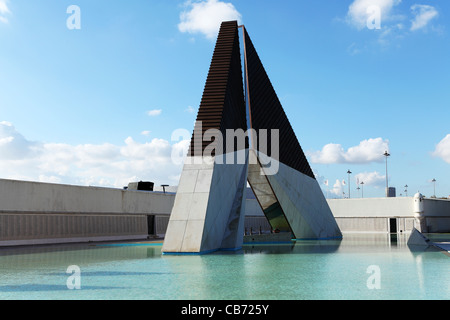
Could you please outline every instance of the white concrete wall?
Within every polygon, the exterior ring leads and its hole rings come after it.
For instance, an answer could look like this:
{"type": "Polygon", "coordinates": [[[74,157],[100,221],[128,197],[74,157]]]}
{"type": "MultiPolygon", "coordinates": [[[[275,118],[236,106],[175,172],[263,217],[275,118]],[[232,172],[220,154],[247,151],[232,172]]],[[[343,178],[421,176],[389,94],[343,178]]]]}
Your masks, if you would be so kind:
{"type": "MultiPolygon", "coordinates": [[[[147,216],[152,215],[158,216],[170,214],[174,199],[174,194],[167,194],[106,188],[73,186],[43,183],[7,180],[0,180],[0,246],[77,242],[146,239],[148,235],[147,216]]],[[[160,231],[159,219],[155,219],[156,231],[160,231]]]]}
{"type": "Polygon", "coordinates": [[[425,198],[424,201],[424,212],[425,216],[442,217],[449,217],[450,215],[450,200],[444,199],[439,199],[425,198]]]}
{"type": "Polygon", "coordinates": [[[413,208],[413,197],[403,197],[401,198],[375,198],[353,199],[328,199],[327,201],[333,214],[336,218],[341,217],[356,217],[360,218],[369,217],[414,217],[413,208]]]}
{"type": "Polygon", "coordinates": [[[414,217],[413,206],[414,202],[412,197],[404,197],[400,198],[375,198],[353,199],[331,199],[327,200],[333,214],[342,232],[346,233],[353,232],[377,232],[386,233],[390,232],[390,218],[396,218],[397,232],[406,232],[411,231],[414,226],[414,217]]]}
{"type": "MultiPolygon", "coordinates": [[[[147,237],[147,215],[155,215],[156,233],[161,236],[165,234],[169,217],[175,200],[175,194],[167,194],[106,188],[76,186],[7,180],[0,179],[0,245],[10,245],[112,240],[143,239],[147,237]]],[[[399,230],[407,231],[414,225],[413,198],[401,197],[397,198],[380,198],[328,200],[328,204],[342,232],[389,232],[389,219],[396,218],[399,230]]],[[[424,202],[424,214],[429,232],[450,232],[450,201],[426,198],[424,202]]],[[[260,226],[267,228],[268,224],[263,221],[264,216],[256,199],[247,199],[246,204],[246,227],[258,232],[260,226]]]]}
{"type": "Polygon", "coordinates": [[[428,232],[439,233],[445,233],[450,232],[450,200],[440,199],[436,199],[424,198],[424,216],[427,224],[428,232]]]}
{"type": "Polygon", "coordinates": [[[120,214],[170,214],[173,205],[174,197],[172,194],[167,194],[106,188],[94,187],[87,187],[55,184],[7,180],[0,180],[0,212],[26,212],[55,213],[97,213],[120,214]]]}
{"type": "MultiPolygon", "coordinates": [[[[328,199],[327,201],[338,224],[343,232],[389,232],[389,219],[393,218],[397,219],[398,231],[410,231],[414,227],[418,228],[418,223],[414,216],[414,197],[398,197],[396,198],[375,198],[353,199],[328,199]]],[[[424,201],[424,211],[423,215],[426,223],[426,230],[423,232],[450,232],[450,201],[446,200],[425,198],[424,201]]]]}

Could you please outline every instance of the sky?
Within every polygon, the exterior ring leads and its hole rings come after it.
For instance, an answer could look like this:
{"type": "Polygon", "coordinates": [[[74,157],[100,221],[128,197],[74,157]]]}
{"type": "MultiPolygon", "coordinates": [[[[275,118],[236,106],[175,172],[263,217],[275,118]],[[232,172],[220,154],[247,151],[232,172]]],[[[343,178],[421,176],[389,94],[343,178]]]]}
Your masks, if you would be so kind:
{"type": "Polygon", "coordinates": [[[386,182],[386,150],[392,155],[387,158],[388,186],[396,188],[397,196],[411,196],[417,192],[429,196],[448,197],[450,193],[450,127],[448,117],[450,94],[450,3],[446,0],[324,0],[320,1],[216,0],[135,0],[131,1],[81,0],[0,0],[0,179],[9,179],[120,188],[134,181],[152,181],[156,184],[177,185],[182,169],[182,162],[172,160],[185,152],[196,117],[221,21],[236,20],[245,25],[320,185],[328,198],[384,197],[386,182]]]}

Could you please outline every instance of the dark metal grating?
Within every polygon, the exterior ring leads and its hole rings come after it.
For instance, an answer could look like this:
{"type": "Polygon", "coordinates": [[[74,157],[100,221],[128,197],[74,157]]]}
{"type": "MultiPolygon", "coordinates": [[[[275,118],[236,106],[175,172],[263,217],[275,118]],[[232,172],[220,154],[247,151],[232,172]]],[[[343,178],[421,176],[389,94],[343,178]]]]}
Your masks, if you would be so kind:
{"type": "MultiPolygon", "coordinates": [[[[210,129],[219,129],[224,139],[223,144],[223,150],[227,152],[226,129],[240,129],[247,130],[247,126],[239,41],[238,26],[236,21],[222,22],[216,44],[196,121],[202,121],[202,128],[195,126],[189,151],[189,156],[202,155],[206,148],[212,142],[202,138],[206,131],[210,129]]],[[[246,30],[244,29],[246,48],[249,98],[251,107],[250,113],[251,127],[257,131],[264,129],[268,130],[267,148],[270,157],[271,143],[270,129],[279,129],[280,138],[279,155],[278,160],[283,163],[315,179],[315,177],[273,87],[261,61],[246,30]]],[[[237,148],[237,144],[234,144],[234,152],[237,148]]],[[[246,149],[249,144],[246,140],[246,149]]]]}
{"type": "MultiPolygon", "coordinates": [[[[216,129],[220,130],[224,138],[223,151],[227,151],[226,146],[226,129],[240,129],[247,130],[245,105],[241,62],[238,29],[237,21],[231,21],[222,23],[216,44],[198,113],[197,118],[197,122],[202,121],[202,128],[196,125],[193,134],[189,151],[189,156],[202,155],[206,147],[212,143],[202,138],[206,131],[210,129],[216,129]]],[[[237,148],[237,144],[234,144],[234,152],[237,148]]],[[[248,141],[245,146],[248,148],[248,141]]]]}
{"type": "Polygon", "coordinates": [[[247,59],[248,94],[250,98],[250,117],[251,121],[250,126],[257,131],[264,129],[268,129],[268,144],[267,149],[270,157],[271,143],[270,129],[279,129],[279,161],[284,164],[297,170],[315,179],[315,177],[296,136],[279,100],[267,74],[246,30],[245,29],[245,47],[247,59]]]}

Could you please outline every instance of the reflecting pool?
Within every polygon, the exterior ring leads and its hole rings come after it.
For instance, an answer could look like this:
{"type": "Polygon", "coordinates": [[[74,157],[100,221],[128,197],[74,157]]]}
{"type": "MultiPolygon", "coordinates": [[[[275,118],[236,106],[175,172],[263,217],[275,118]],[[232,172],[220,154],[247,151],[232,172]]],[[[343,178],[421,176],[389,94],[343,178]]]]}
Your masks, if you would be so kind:
{"type": "Polygon", "coordinates": [[[372,234],[344,234],[343,240],[313,241],[298,241],[290,243],[245,245],[242,250],[235,252],[221,252],[199,256],[171,256],[161,255],[161,243],[152,242],[66,245],[0,249],[0,299],[28,299],[98,299],[199,300],[292,300],[315,299],[323,300],[334,299],[450,299],[450,258],[447,253],[433,247],[423,248],[412,248],[407,245],[407,235],[372,234]]]}

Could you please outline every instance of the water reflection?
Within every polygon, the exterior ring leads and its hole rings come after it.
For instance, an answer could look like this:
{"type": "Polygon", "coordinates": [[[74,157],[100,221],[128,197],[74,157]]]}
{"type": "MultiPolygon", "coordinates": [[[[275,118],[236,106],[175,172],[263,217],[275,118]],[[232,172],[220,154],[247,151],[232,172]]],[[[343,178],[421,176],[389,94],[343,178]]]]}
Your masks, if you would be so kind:
{"type": "Polygon", "coordinates": [[[339,248],[341,244],[341,240],[299,240],[290,242],[289,244],[248,244],[244,246],[242,252],[245,254],[266,253],[267,254],[285,254],[289,253],[298,254],[308,254],[315,253],[320,254],[336,252],[339,248]]]}
{"type": "MultiPolygon", "coordinates": [[[[120,271],[100,270],[98,271],[83,271],[83,277],[87,276],[90,277],[109,277],[114,276],[112,277],[125,276],[145,276],[162,275],[166,275],[171,274],[173,273],[165,272],[142,272],[120,271]]],[[[42,275],[59,276],[67,276],[67,273],[60,273],[56,272],[54,273],[42,273],[42,275]]]]}
{"type": "Polygon", "coordinates": [[[375,233],[371,234],[353,233],[344,234],[343,239],[323,240],[297,240],[284,244],[246,244],[243,248],[242,253],[247,254],[263,253],[272,254],[282,254],[286,253],[303,254],[318,254],[352,252],[384,252],[387,250],[401,250],[408,249],[407,243],[409,234],[401,234],[375,233]]]}
{"type": "Polygon", "coordinates": [[[201,256],[161,256],[161,246],[140,244],[112,245],[92,245],[27,248],[0,250],[0,298],[31,299],[57,299],[79,297],[90,299],[283,299],[342,299],[449,298],[450,275],[448,271],[448,257],[432,247],[412,252],[407,245],[408,234],[345,234],[342,240],[301,240],[283,244],[249,244],[235,252],[223,251],[201,256]],[[67,289],[67,267],[74,264],[81,266],[82,290],[76,293],[67,289]],[[373,265],[378,266],[381,273],[381,290],[369,290],[366,285],[368,276],[367,268],[373,265]]]}
{"type": "Polygon", "coordinates": [[[94,263],[99,263],[115,261],[126,261],[130,260],[156,258],[161,256],[161,246],[152,246],[148,247],[142,246],[115,246],[89,245],[85,245],[34,247],[29,247],[0,250],[0,270],[14,269],[25,270],[29,269],[32,270],[43,267],[47,269],[59,269],[64,270],[70,265],[88,265],[94,263]]]}
{"type": "MultiPolygon", "coordinates": [[[[9,293],[32,292],[48,292],[63,291],[67,293],[68,289],[66,285],[38,284],[21,284],[19,285],[8,285],[0,286],[0,292],[9,293]]],[[[124,287],[100,286],[83,286],[82,289],[85,290],[101,290],[122,289],[128,289],[124,287]]]]}

